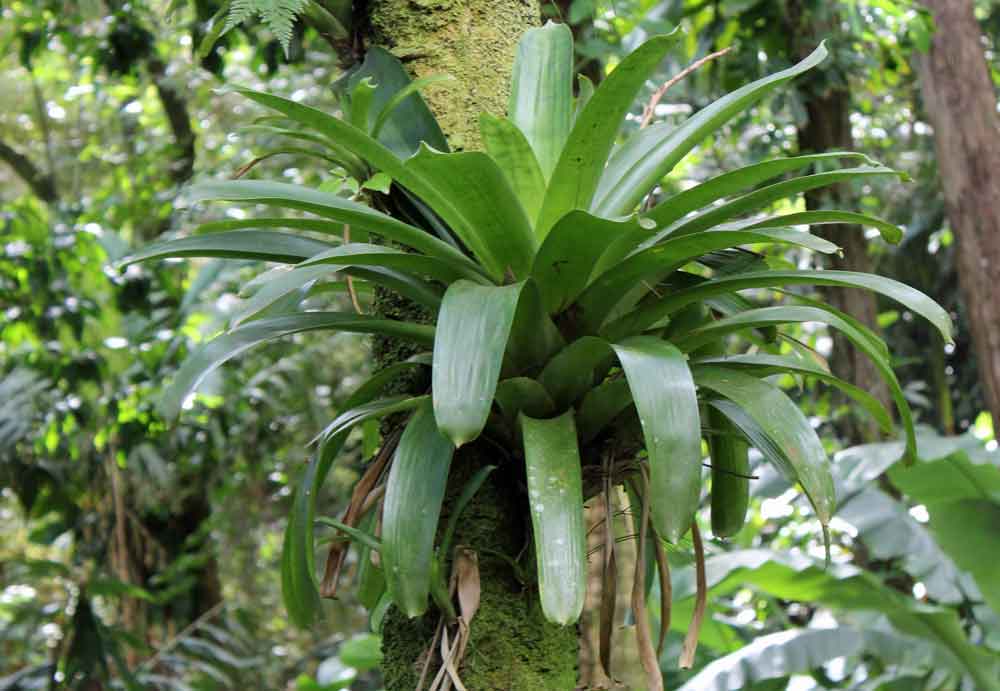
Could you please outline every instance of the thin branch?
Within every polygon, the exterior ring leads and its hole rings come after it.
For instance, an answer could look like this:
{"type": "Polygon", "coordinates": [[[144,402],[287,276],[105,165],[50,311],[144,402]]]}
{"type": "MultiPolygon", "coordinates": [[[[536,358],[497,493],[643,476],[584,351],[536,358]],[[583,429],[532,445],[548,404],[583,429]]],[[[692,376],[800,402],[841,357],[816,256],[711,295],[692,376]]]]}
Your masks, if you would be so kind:
{"type": "Polygon", "coordinates": [[[710,54],[696,61],[666,82],[654,93],[645,107],[641,121],[640,128],[644,128],[649,125],[654,115],[655,109],[668,90],[677,83],[707,63],[724,55],[731,51],[733,47],[728,47],[719,51],[710,54]]]}
{"type": "Polygon", "coordinates": [[[152,57],[147,60],[147,68],[155,86],[160,101],[169,123],[175,144],[178,150],[177,154],[169,169],[172,179],[179,184],[188,181],[193,174],[195,159],[195,136],[191,126],[191,121],[186,101],[179,90],[169,82],[166,72],[166,66],[163,61],[156,57],[152,57]]]}
{"type": "Polygon", "coordinates": [[[46,203],[53,204],[58,201],[58,193],[54,177],[44,171],[26,156],[0,140],[0,159],[6,162],[14,171],[29,187],[34,195],[46,203]]]}

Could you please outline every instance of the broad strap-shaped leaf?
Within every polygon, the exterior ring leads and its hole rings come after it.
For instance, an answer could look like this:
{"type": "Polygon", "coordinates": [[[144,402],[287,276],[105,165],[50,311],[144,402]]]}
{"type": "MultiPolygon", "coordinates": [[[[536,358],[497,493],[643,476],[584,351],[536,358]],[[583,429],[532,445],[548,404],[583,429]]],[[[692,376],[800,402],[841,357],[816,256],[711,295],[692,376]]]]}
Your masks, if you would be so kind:
{"type": "Polygon", "coordinates": [[[367,115],[360,127],[397,155],[401,157],[412,155],[422,141],[441,151],[448,151],[448,144],[436,120],[416,88],[426,84],[429,80],[418,80],[412,83],[409,75],[399,59],[384,49],[377,46],[370,46],[361,65],[351,74],[346,86],[349,91],[365,79],[373,80],[376,86],[367,115]]]}
{"type": "Polygon", "coordinates": [[[701,483],[701,428],[695,385],[685,357],[676,347],[665,341],[650,336],[638,336],[612,345],[624,371],[640,418],[650,465],[650,491],[655,500],[650,506],[653,525],[662,538],[675,542],[688,530],[698,505],[701,483]]]}
{"type": "Polygon", "coordinates": [[[327,330],[360,333],[380,333],[415,342],[430,345],[434,337],[434,327],[355,314],[335,312],[305,312],[250,322],[203,345],[187,358],[164,393],[159,406],[165,417],[174,418],[180,411],[184,401],[210,372],[228,360],[263,342],[306,331],[327,330]]]}
{"type": "Polygon", "coordinates": [[[879,165],[866,155],[860,153],[840,151],[769,160],[743,167],[724,173],[676,194],[654,207],[650,213],[660,227],[665,227],[692,212],[705,207],[719,200],[744,191],[772,178],[819,163],[849,159],[859,159],[872,166],[879,165]]]}
{"type": "Polygon", "coordinates": [[[749,230],[757,228],[796,225],[828,225],[832,224],[843,225],[847,224],[873,228],[877,230],[885,241],[894,244],[899,243],[903,236],[903,229],[896,225],[874,216],[846,211],[826,210],[819,210],[778,215],[759,220],[755,219],[747,224],[739,226],[743,230],[749,230]]]}
{"type": "Polygon", "coordinates": [[[311,626],[320,611],[320,604],[315,565],[314,525],[316,510],[316,498],[335,459],[353,427],[368,419],[378,418],[406,408],[400,403],[406,399],[402,396],[371,403],[386,382],[378,375],[357,390],[345,403],[345,410],[330,426],[337,431],[325,441],[306,467],[297,484],[284,536],[281,565],[282,597],[292,622],[302,627],[311,626]]]}
{"type": "Polygon", "coordinates": [[[506,420],[511,423],[515,423],[519,414],[523,413],[531,417],[544,418],[552,416],[556,413],[556,407],[547,391],[537,380],[526,377],[516,377],[499,381],[495,395],[495,399],[506,420]]]}
{"type": "MultiPolygon", "coordinates": [[[[552,175],[536,229],[540,237],[544,237],[552,226],[565,214],[574,209],[590,210],[592,200],[617,134],[629,109],[643,85],[665,56],[674,40],[669,36],[655,36],[624,58],[602,82],[577,117],[552,175]]],[[[597,215],[612,217],[624,216],[631,212],[631,208],[619,213],[601,213],[597,215]]]]}
{"type": "Polygon", "coordinates": [[[478,437],[487,422],[523,283],[500,287],[478,285],[462,279],[452,284],[446,292],[438,315],[432,374],[432,390],[435,416],[439,428],[457,447],[478,437]]]}
{"type": "Polygon", "coordinates": [[[693,149],[734,116],[741,113],[779,86],[822,62],[827,56],[827,49],[822,43],[816,50],[796,65],[751,83],[721,98],[694,114],[662,140],[651,147],[648,154],[637,162],[624,174],[617,173],[617,179],[610,179],[601,187],[607,192],[600,198],[596,199],[593,208],[599,215],[622,215],[631,212],[645,195],[693,149]]]}
{"type": "Polygon", "coordinates": [[[594,439],[621,414],[634,404],[631,392],[627,381],[619,378],[606,381],[590,389],[583,397],[580,403],[577,416],[579,423],[581,444],[587,444],[594,439]]]}
{"type": "Polygon", "coordinates": [[[344,199],[336,195],[293,184],[250,180],[239,180],[205,183],[193,187],[189,193],[192,201],[222,200],[264,204],[305,211],[378,234],[428,255],[465,263],[475,268],[475,264],[455,248],[421,229],[407,224],[362,204],[344,199]]]}
{"type": "MultiPolygon", "coordinates": [[[[694,369],[694,377],[699,387],[708,389],[733,402],[760,427],[781,453],[779,458],[770,458],[789,479],[800,483],[823,524],[829,523],[835,506],[835,494],[827,456],[815,432],[802,412],[781,390],[772,384],[742,372],[714,366],[699,366],[694,369]]],[[[743,420],[733,419],[727,407],[720,410],[735,424],[746,432],[743,420]]],[[[765,449],[758,449],[767,456],[765,449]]]]}
{"type": "Polygon", "coordinates": [[[527,372],[535,372],[555,354],[562,350],[566,344],[564,337],[543,306],[536,281],[530,279],[525,282],[519,300],[508,342],[507,357],[504,363],[504,377],[527,372]]]}
{"type": "Polygon", "coordinates": [[[463,152],[459,154],[446,154],[434,151],[422,144],[418,153],[404,163],[394,153],[361,130],[339,119],[314,108],[272,95],[239,87],[236,91],[318,132],[362,158],[377,170],[387,174],[433,209],[478,257],[495,281],[502,279],[508,269],[526,276],[534,252],[533,239],[529,221],[518,203],[511,203],[516,197],[500,171],[488,156],[480,152],[463,152]]]}
{"type": "Polygon", "coordinates": [[[746,329],[792,323],[818,322],[825,323],[841,332],[860,350],[869,358],[885,382],[898,410],[906,439],[907,459],[912,459],[916,452],[916,442],[911,410],[890,364],[888,354],[880,348],[885,345],[871,333],[858,328],[854,320],[831,308],[799,305],[781,305],[751,310],[714,321],[678,340],[678,347],[685,350],[692,350],[704,343],[716,341],[726,334],[746,329]]]}
{"type": "Polygon", "coordinates": [[[557,163],[570,130],[573,106],[572,86],[574,69],[573,38],[568,25],[549,21],[544,26],[528,30],[519,41],[513,69],[508,114],[510,120],[524,135],[536,157],[544,180],[550,177],[557,163]]]}
{"type": "Polygon", "coordinates": [[[531,222],[503,172],[487,154],[474,151],[444,154],[422,145],[417,154],[405,162],[406,170],[433,184],[436,194],[448,201],[447,207],[439,208],[432,199],[422,198],[437,211],[461,240],[468,246],[496,281],[510,274],[517,278],[524,278],[529,274],[536,246],[531,222]]]}
{"type": "Polygon", "coordinates": [[[318,265],[361,266],[376,266],[395,270],[418,276],[428,276],[445,284],[451,283],[461,278],[465,278],[481,283],[488,283],[487,279],[477,272],[469,269],[465,263],[452,261],[430,256],[407,252],[389,246],[364,243],[347,243],[326,250],[312,256],[302,263],[303,268],[318,265]]]}
{"type": "Polygon", "coordinates": [[[200,225],[196,230],[196,234],[205,234],[233,230],[257,230],[265,228],[284,228],[311,231],[331,235],[330,242],[340,242],[342,238],[344,224],[326,219],[314,218],[263,218],[256,217],[241,219],[228,219],[208,222],[200,225]]]}
{"type": "Polygon", "coordinates": [[[532,269],[532,276],[538,285],[546,310],[553,314],[569,306],[585,288],[598,260],[616,238],[632,234],[641,227],[641,221],[635,216],[623,219],[605,219],[594,216],[587,212],[575,210],[562,217],[551,229],[537,252],[532,269]]]}
{"type": "Polygon", "coordinates": [[[641,331],[688,304],[724,293],[754,288],[774,288],[792,285],[826,285],[866,289],[889,297],[926,319],[939,331],[946,342],[952,342],[952,326],[950,317],[946,311],[924,293],[892,279],[867,273],[830,270],[777,270],[738,274],[714,279],[685,290],[679,291],[640,307],[607,327],[605,331],[612,338],[617,334],[627,334],[641,331]]]}
{"type": "MultiPolygon", "coordinates": [[[[231,320],[231,325],[235,327],[262,314],[280,300],[293,293],[308,291],[312,284],[335,271],[335,267],[323,266],[313,266],[305,268],[299,267],[277,273],[267,272],[269,276],[267,281],[242,305],[239,311],[231,320]]],[[[287,267],[278,267],[283,269],[287,267]]]]}
{"type": "Polygon", "coordinates": [[[450,441],[440,433],[430,403],[417,409],[399,440],[387,482],[383,507],[382,554],[388,590],[397,606],[410,618],[426,612],[431,584],[435,537],[454,449],[450,441]]]}
{"type": "Polygon", "coordinates": [[[120,266],[156,259],[186,257],[212,257],[277,262],[294,264],[336,246],[329,243],[297,235],[275,231],[238,230],[186,237],[152,244],[141,249],[123,260],[120,266]]]}
{"type": "Polygon", "coordinates": [[[572,404],[592,388],[595,380],[594,372],[602,362],[608,360],[612,355],[608,343],[602,339],[591,336],[585,336],[574,341],[550,359],[539,375],[539,381],[551,395],[558,409],[562,409],[572,404]]]}
{"type": "MultiPolygon", "coordinates": [[[[852,180],[886,176],[900,176],[898,172],[892,169],[883,167],[862,166],[819,173],[794,178],[766,186],[704,211],[689,218],[682,219],[660,231],[647,245],[667,237],[676,237],[701,231],[720,225],[741,215],[750,213],[766,207],[774,202],[812,190],[852,180]]],[[[656,222],[659,227],[664,227],[656,217],[654,208],[649,217],[656,222]]]]}
{"type": "Polygon", "coordinates": [[[668,137],[672,131],[676,129],[676,124],[672,122],[659,122],[633,132],[630,136],[614,148],[609,158],[607,165],[602,173],[594,198],[595,206],[597,201],[607,196],[610,186],[613,186],[632,169],[646,160],[651,150],[655,149],[656,145],[668,137]]]}
{"type": "Polygon", "coordinates": [[[524,134],[510,120],[498,118],[484,112],[480,117],[480,132],[485,149],[504,174],[522,205],[529,219],[533,223],[537,219],[545,192],[546,183],[541,169],[533,151],[524,134]]]}
{"type": "Polygon", "coordinates": [[[783,373],[798,376],[813,377],[836,387],[866,410],[885,432],[891,432],[893,428],[892,416],[882,403],[875,397],[863,389],[837,377],[814,361],[809,359],[783,355],[761,354],[746,354],[700,358],[692,364],[697,365],[716,365],[748,371],[760,377],[783,373]]]}
{"type": "Polygon", "coordinates": [[[519,419],[524,445],[529,501],[534,535],[539,591],[543,612],[548,621],[567,626],[577,621],[582,611],[586,593],[586,541],[582,491],[582,469],[573,414],[571,409],[559,417],[543,420],[520,415],[519,419]]]}
{"type": "Polygon", "coordinates": [[[578,300],[581,328],[586,332],[596,332],[620,300],[642,282],[655,284],[663,277],[698,257],[718,250],[752,244],[773,244],[798,246],[826,254],[835,253],[839,248],[834,243],[809,233],[785,228],[764,228],[756,230],[712,230],[674,238],[670,236],[664,241],[632,255],[593,280],[578,300]]]}

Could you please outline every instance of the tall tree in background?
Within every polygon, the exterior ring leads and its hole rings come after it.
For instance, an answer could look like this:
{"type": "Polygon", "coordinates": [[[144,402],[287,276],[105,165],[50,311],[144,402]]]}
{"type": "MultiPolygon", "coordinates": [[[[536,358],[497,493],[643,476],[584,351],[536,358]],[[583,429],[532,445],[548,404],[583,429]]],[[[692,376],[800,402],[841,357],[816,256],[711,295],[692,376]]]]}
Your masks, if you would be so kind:
{"type": "MultiPolygon", "coordinates": [[[[807,0],[789,0],[786,5],[787,22],[785,28],[789,44],[788,53],[792,60],[799,60],[814,49],[821,39],[834,44],[833,57],[827,64],[801,81],[798,86],[807,117],[796,129],[800,153],[855,150],[850,121],[852,102],[847,69],[836,60],[836,44],[844,40],[838,10],[830,3],[818,3],[807,0]]],[[[873,363],[852,347],[844,335],[834,332],[831,368],[835,373],[874,395],[887,406],[890,400],[888,388],[878,375],[873,363]]],[[[859,226],[837,224],[812,227],[812,232],[843,246],[843,254],[825,256],[824,261],[828,268],[871,273],[874,268],[864,233],[859,226]]],[[[876,296],[868,292],[841,288],[828,288],[823,291],[830,303],[878,332],[878,308],[876,296]]],[[[848,183],[808,191],[804,196],[808,209],[853,208],[857,202],[848,183]]],[[[868,417],[852,415],[844,432],[852,444],[877,439],[879,429],[868,417]]]]}
{"type": "Polygon", "coordinates": [[[1000,430],[1000,177],[1000,136],[997,119],[995,90],[988,72],[981,39],[981,29],[975,17],[972,0],[924,0],[933,15],[936,29],[929,51],[916,57],[924,104],[935,132],[935,146],[948,217],[958,244],[958,272],[975,344],[979,368],[995,430],[1000,430]]]}

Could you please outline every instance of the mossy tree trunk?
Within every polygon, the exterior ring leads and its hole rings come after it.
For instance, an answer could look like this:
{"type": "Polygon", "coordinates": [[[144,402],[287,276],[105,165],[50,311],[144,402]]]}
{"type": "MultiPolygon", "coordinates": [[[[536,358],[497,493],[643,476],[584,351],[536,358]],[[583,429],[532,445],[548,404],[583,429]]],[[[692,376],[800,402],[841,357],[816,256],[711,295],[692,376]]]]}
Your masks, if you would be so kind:
{"type": "MultiPolygon", "coordinates": [[[[518,560],[530,577],[534,571],[523,462],[519,452],[481,440],[462,448],[455,456],[441,524],[448,520],[456,496],[476,469],[488,464],[498,467],[462,515],[453,545],[472,548],[478,555],[482,601],[470,628],[470,642],[459,672],[468,691],[567,691],[577,685],[577,628],[553,625],[544,620],[533,578],[524,578],[510,562],[518,560]]],[[[541,23],[538,0],[370,0],[364,29],[367,41],[387,48],[403,61],[414,77],[448,73],[455,80],[433,87],[425,95],[453,150],[479,149],[478,119],[481,111],[503,116],[507,106],[510,73],[517,44],[524,31],[541,23]]],[[[383,629],[384,671],[386,691],[414,691],[440,616],[433,608],[427,615],[410,621],[396,608],[387,613],[383,629]]],[[[397,318],[422,317],[420,309],[384,292],[377,299],[378,312],[397,318]]],[[[403,345],[380,339],[374,350],[379,368],[409,355],[403,345]]],[[[429,677],[441,666],[435,652],[429,677]]]]}

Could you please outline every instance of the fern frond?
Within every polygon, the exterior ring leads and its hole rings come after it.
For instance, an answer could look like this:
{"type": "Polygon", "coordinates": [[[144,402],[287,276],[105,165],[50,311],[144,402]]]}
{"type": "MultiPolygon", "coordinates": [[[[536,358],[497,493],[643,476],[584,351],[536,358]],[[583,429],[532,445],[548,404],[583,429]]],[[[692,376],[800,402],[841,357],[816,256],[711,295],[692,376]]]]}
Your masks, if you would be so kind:
{"type": "Polygon", "coordinates": [[[232,0],[226,24],[225,32],[241,23],[245,22],[255,15],[260,17],[282,46],[287,58],[295,20],[304,11],[309,0],[232,0]]]}

